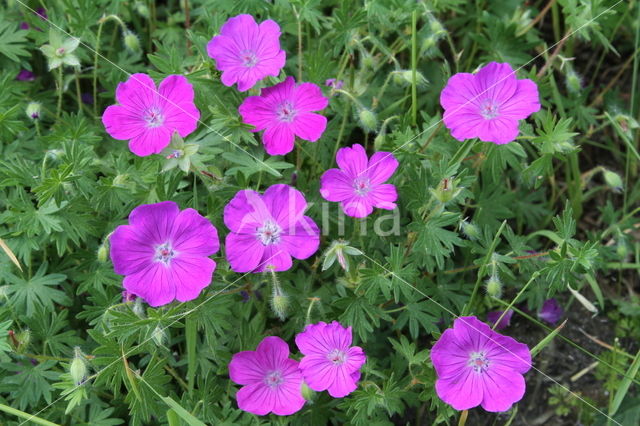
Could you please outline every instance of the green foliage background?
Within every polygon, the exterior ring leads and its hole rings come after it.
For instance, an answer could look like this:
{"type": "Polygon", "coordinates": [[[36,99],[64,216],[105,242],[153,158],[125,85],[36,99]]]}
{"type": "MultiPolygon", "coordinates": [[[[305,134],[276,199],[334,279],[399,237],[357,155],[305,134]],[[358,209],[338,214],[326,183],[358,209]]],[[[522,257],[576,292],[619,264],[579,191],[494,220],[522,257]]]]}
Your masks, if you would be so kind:
{"type": "Polygon", "coordinates": [[[640,311],[638,300],[640,262],[638,156],[640,2],[607,0],[497,1],[476,0],[142,1],[62,0],[44,2],[8,0],[0,9],[0,236],[23,269],[0,252],[0,418],[3,424],[21,424],[31,415],[59,424],[90,425],[194,423],[196,418],[207,424],[414,424],[457,423],[459,414],[436,398],[428,351],[443,329],[464,311],[484,319],[486,312],[514,304],[519,325],[504,332],[533,346],[542,340],[536,366],[564,356],[552,346],[566,331],[544,340],[551,330],[534,315],[546,298],[556,297],[569,309],[567,328],[577,330],[590,313],[569,290],[569,286],[594,304],[612,332],[609,346],[590,351],[576,372],[597,360],[593,388],[560,377],[560,386],[533,369],[526,380],[542,382],[543,393],[503,416],[472,411],[469,424],[520,423],[550,408],[553,420],[604,425],[607,414],[622,424],[637,424],[640,418],[638,383],[640,311]],[[273,183],[294,183],[313,204],[308,214],[320,222],[322,214],[318,180],[323,171],[334,166],[335,150],[353,143],[364,143],[369,149],[394,151],[401,164],[392,181],[399,189],[400,235],[376,236],[371,219],[363,236],[360,221],[347,218],[344,235],[338,232],[338,205],[331,204],[329,225],[318,254],[277,275],[290,303],[284,322],[270,309],[271,276],[233,274],[220,251],[213,282],[196,301],[154,309],[121,303],[121,279],[100,255],[110,232],[139,204],[170,200],[202,212],[226,235],[221,209],[240,188],[263,190],[273,183]],[[268,158],[257,136],[242,124],[236,109],[245,95],[224,86],[204,47],[228,17],[241,13],[277,20],[283,31],[281,42],[287,54],[286,73],[316,83],[330,96],[327,131],[317,144],[303,142],[288,156],[268,158]],[[258,417],[238,411],[226,366],[234,352],[253,349],[265,335],[279,335],[290,343],[307,321],[334,320],[353,326],[355,339],[369,355],[359,390],[341,401],[319,393],[301,412],[288,418],[258,417]],[[189,170],[167,169],[164,156],[140,158],[105,133],[99,115],[114,101],[115,86],[137,71],[159,80],[172,73],[185,74],[194,86],[202,123],[186,141],[199,147],[189,170]],[[439,93],[454,72],[471,72],[492,59],[520,67],[519,78],[532,78],[539,86],[543,109],[521,125],[519,140],[503,146],[477,142],[458,143],[440,123],[439,93]],[[49,70],[39,47],[49,42],[49,24],[29,11],[44,5],[51,23],[82,41],[75,53],[82,66],[49,70]],[[335,262],[323,271],[329,245],[342,237],[363,254],[351,256],[348,272],[335,262]],[[68,373],[76,352],[88,368],[85,380],[78,386],[68,373]],[[503,282],[502,296],[494,299],[478,289],[492,275],[503,282]],[[29,101],[42,102],[42,118],[35,123],[24,112],[29,101]],[[125,29],[138,35],[139,49],[124,46],[125,29]],[[323,85],[329,77],[345,81],[341,93],[323,85]],[[16,81],[20,69],[33,70],[35,82],[16,81]],[[98,95],[92,104],[82,103],[83,93],[98,95]],[[32,29],[17,30],[24,20],[32,29]]]}

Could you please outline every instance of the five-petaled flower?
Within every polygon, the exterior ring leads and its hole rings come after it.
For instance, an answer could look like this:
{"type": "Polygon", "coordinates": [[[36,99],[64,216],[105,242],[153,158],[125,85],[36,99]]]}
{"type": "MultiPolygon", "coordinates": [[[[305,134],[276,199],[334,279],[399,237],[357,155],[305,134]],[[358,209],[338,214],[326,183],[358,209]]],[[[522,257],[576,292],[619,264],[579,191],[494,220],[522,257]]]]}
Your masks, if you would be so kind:
{"type": "Polygon", "coordinates": [[[519,132],[519,121],[538,111],[540,107],[537,85],[530,79],[517,79],[515,72],[508,63],[491,62],[481,69],[477,74],[459,73],[452,76],[440,96],[440,103],[444,109],[443,122],[451,131],[452,136],[460,141],[476,137],[483,141],[504,144],[515,140],[519,132]]]}
{"type": "Polygon", "coordinates": [[[268,76],[278,76],[285,63],[286,54],[280,47],[279,37],[281,33],[278,24],[272,20],[267,20],[257,24],[251,15],[243,14],[231,18],[221,27],[220,34],[212,38],[207,46],[207,54],[216,61],[216,66],[222,73],[221,80],[224,85],[231,86],[236,82],[239,91],[245,91],[251,88],[259,81],[268,76]]]}
{"type": "Polygon", "coordinates": [[[240,190],[224,209],[224,222],[231,231],[226,238],[226,254],[232,270],[236,272],[261,272],[266,270],[283,271],[290,269],[292,265],[292,257],[299,259],[306,259],[315,253],[319,246],[319,229],[313,220],[304,214],[308,204],[301,192],[287,185],[277,184],[268,188],[263,195],[251,190],[240,190]]]}
{"type": "Polygon", "coordinates": [[[397,191],[394,185],[385,183],[395,171],[398,166],[398,162],[391,152],[376,152],[369,160],[363,145],[355,144],[351,147],[341,148],[337,153],[336,159],[339,169],[329,169],[321,177],[320,194],[328,201],[340,202],[343,210],[346,215],[359,218],[365,217],[372,213],[374,207],[390,210],[396,208],[397,191]]]}
{"type": "Polygon", "coordinates": [[[525,381],[523,376],[531,367],[531,356],[528,346],[509,337],[499,334],[475,317],[459,317],[454,322],[453,328],[445,330],[431,350],[431,359],[437,374],[435,389],[440,398],[457,410],[466,410],[481,404],[486,411],[500,412],[509,410],[513,404],[521,399],[525,392],[525,381]]]}
{"type": "Polygon", "coordinates": [[[326,127],[327,121],[326,117],[312,112],[324,109],[328,104],[328,99],[322,95],[320,88],[312,83],[306,83],[296,84],[293,77],[287,77],[284,81],[271,87],[262,89],[260,96],[251,96],[245,99],[239,108],[239,112],[244,122],[254,126],[253,132],[264,130],[263,141],[267,153],[271,155],[284,155],[293,150],[296,135],[303,140],[314,142],[320,138],[326,127]]]}
{"type": "Polygon", "coordinates": [[[128,294],[138,296],[154,307],[167,304],[176,299],[182,302],[196,299],[203,288],[210,284],[216,263],[208,257],[218,251],[219,245],[217,231],[210,221],[191,208],[180,211],[178,205],[170,200],[158,203],[138,206],[129,214],[129,224],[118,226],[110,237],[110,254],[116,274],[125,275],[123,285],[128,294]]]}
{"type": "Polygon", "coordinates": [[[236,394],[237,403],[240,409],[257,415],[265,415],[271,413],[282,416],[293,414],[302,408],[305,402],[301,392],[303,378],[298,366],[299,362],[289,358],[289,348],[286,342],[276,336],[270,336],[264,338],[255,351],[245,351],[237,353],[233,356],[229,366],[229,374],[232,381],[243,386],[236,394]]]}
{"type": "Polygon", "coordinates": [[[337,320],[329,324],[322,322],[308,325],[303,332],[298,334],[295,339],[297,346],[304,356],[300,362],[300,369],[309,388],[318,391],[327,390],[332,397],[338,398],[343,397],[354,391],[360,378],[360,369],[367,359],[361,347],[351,346],[352,340],[352,327],[343,327],[337,320]]]}
{"type": "Polygon", "coordinates": [[[135,155],[142,156],[160,153],[170,143],[172,135],[175,131],[184,138],[196,129],[200,114],[193,101],[194,97],[193,87],[183,75],[171,75],[164,79],[157,89],[153,80],[146,74],[137,73],[130,76],[127,81],[118,85],[116,91],[116,99],[120,105],[110,105],[101,117],[106,130],[114,139],[129,140],[129,148],[135,155]]]}

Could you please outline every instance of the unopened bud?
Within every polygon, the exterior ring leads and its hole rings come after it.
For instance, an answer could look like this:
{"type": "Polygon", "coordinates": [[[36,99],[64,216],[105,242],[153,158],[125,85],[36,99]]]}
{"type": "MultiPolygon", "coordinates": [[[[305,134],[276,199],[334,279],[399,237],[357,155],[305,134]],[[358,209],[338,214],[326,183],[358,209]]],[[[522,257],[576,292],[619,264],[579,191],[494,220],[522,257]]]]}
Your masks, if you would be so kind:
{"type": "Polygon", "coordinates": [[[18,352],[20,352],[28,347],[30,343],[31,337],[31,331],[28,329],[26,329],[21,332],[16,334],[15,337],[19,345],[18,350],[18,352]]]}
{"type": "Polygon", "coordinates": [[[457,187],[456,181],[452,178],[444,178],[440,183],[436,189],[430,189],[430,191],[435,198],[443,204],[446,204],[451,201],[459,195],[462,191],[462,189],[457,187]]]}
{"type": "Polygon", "coordinates": [[[492,275],[486,282],[485,285],[486,293],[491,297],[500,298],[502,294],[502,284],[499,279],[496,275],[492,275]]]}
{"type": "MultiPolygon", "coordinates": [[[[401,70],[394,72],[394,82],[399,85],[403,85],[405,86],[413,84],[413,70],[401,70]]],[[[416,84],[418,87],[422,87],[426,86],[428,82],[426,78],[418,71],[416,71],[416,84]]]]}
{"type": "Polygon", "coordinates": [[[617,246],[616,249],[616,253],[619,257],[620,259],[624,260],[627,256],[629,252],[627,245],[624,241],[620,241],[617,246]]]}
{"type": "Polygon", "coordinates": [[[623,191],[623,183],[621,177],[616,173],[606,169],[603,173],[603,176],[606,183],[613,191],[618,193],[623,191]]]}
{"type": "Polygon", "coordinates": [[[123,34],[124,44],[127,49],[128,50],[133,53],[139,52],[140,48],[140,43],[139,39],[136,34],[128,30],[126,30],[123,34]]]}
{"type": "Polygon", "coordinates": [[[106,241],[102,244],[101,244],[97,251],[97,258],[98,262],[103,263],[107,262],[108,256],[108,249],[106,245],[108,244],[106,241]]]}
{"type": "Polygon", "coordinates": [[[273,295],[271,301],[271,305],[275,315],[283,322],[286,318],[289,305],[289,301],[288,296],[284,293],[280,291],[276,294],[273,295]]]}
{"type": "Polygon", "coordinates": [[[365,108],[361,108],[358,113],[358,118],[360,122],[362,127],[365,131],[370,132],[377,130],[377,121],[376,114],[370,110],[365,108]]]}
{"type": "Polygon", "coordinates": [[[303,382],[301,388],[301,393],[303,397],[306,401],[310,401],[314,399],[315,393],[311,388],[309,388],[307,384],[303,382]]]}
{"type": "Polygon", "coordinates": [[[429,25],[431,32],[436,35],[440,35],[446,33],[446,31],[441,23],[436,19],[431,19],[429,25]]]}
{"type": "Polygon", "coordinates": [[[136,1],[134,5],[134,7],[137,13],[142,17],[146,19],[147,19],[151,16],[150,15],[148,7],[145,2],[141,1],[136,1]]]}
{"type": "Polygon", "coordinates": [[[134,302],[132,309],[133,312],[140,318],[144,319],[145,317],[145,311],[142,303],[142,299],[141,298],[137,298],[134,302]]]}
{"type": "Polygon", "coordinates": [[[567,88],[570,93],[576,94],[580,92],[582,88],[582,78],[573,70],[571,69],[566,72],[566,84],[567,88]]]}
{"type": "Polygon", "coordinates": [[[26,116],[33,120],[39,120],[41,117],[41,103],[37,102],[29,102],[29,103],[26,108],[26,116]]]}
{"type": "Polygon", "coordinates": [[[86,378],[87,368],[83,355],[79,347],[75,347],[75,355],[70,367],[69,371],[71,378],[76,386],[84,382],[85,378],[86,378]]]}
{"type": "Polygon", "coordinates": [[[462,233],[470,240],[476,240],[480,235],[480,231],[478,227],[465,219],[461,221],[459,226],[462,233]]]}
{"type": "Polygon", "coordinates": [[[163,346],[165,341],[166,341],[167,337],[165,331],[158,324],[152,333],[152,336],[151,336],[156,345],[161,346],[163,346]]]}

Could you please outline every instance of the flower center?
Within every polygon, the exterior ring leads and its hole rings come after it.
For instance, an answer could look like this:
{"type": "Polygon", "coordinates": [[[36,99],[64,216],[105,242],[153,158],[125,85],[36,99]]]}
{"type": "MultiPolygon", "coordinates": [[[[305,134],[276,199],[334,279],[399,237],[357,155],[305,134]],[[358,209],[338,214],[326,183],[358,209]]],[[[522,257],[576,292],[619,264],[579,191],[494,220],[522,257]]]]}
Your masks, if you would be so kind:
{"type": "Polygon", "coordinates": [[[146,123],[148,128],[155,128],[161,126],[164,122],[164,117],[161,112],[159,108],[155,107],[152,107],[144,112],[143,118],[146,123]]]}
{"type": "Polygon", "coordinates": [[[63,57],[66,51],[65,48],[61,47],[57,49],[56,50],[56,54],[61,57],[62,55],[63,57]]]}
{"type": "Polygon", "coordinates": [[[328,353],[327,355],[327,359],[333,363],[335,365],[341,365],[345,362],[347,357],[344,351],[338,349],[334,349],[334,350],[328,353]]]}
{"type": "Polygon", "coordinates": [[[277,370],[273,370],[275,371],[268,372],[264,379],[264,383],[271,388],[277,387],[279,385],[284,382],[281,372],[281,371],[277,370]]]}
{"type": "Polygon", "coordinates": [[[486,353],[481,351],[482,352],[472,352],[469,356],[469,360],[467,365],[473,369],[477,373],[483,373],[489,370],[490,360],[486,357],[486,353]]]}
{"type": "Polygon", "coordinates": [[[172,248],[170,242],[164,242],[166,243],[156,246],[155,250],[154,261],[158,262],[162,262],[165,266],[169,266],[171,259],[175,258],[177,254],[172,248]]]}
{"type": "Polygon", "coordinates": [[[265,246],[280,243],[282,229],[279,225],[271,221],[266,221],[263,226],[257,229],[257,237],[260,242],[265,246]]]}
{"type": "Polygon", "coordinates": [[[499,115],[499,107],[497,103],[490,99],[486,99],[480,107],[480,113],[484,119],[489,120],[495,118],[499,115]]]}
{"type": "Polygon", "coordinates": [[[242,52],[241,51],[240,58],[243,66],[249,68],[256,66],[258,62],[258,59],[256,55],[253,51],[249,50],[246,50],[242,52]]]}
{"type": "Polygon", "coordinates": [[[353,187],[357,195],[358,195],[362,197],[367,195],[371,190],[371,183],[369,179],[364,177],[357,177],[353,182],[353,187]]]}
{"type": "Polygon", "coordinates": [[[278,106],[277,110],[277,114],[279,121],[284,122],[292,122],[297,114],[297,112],[294,108],[291,102],[286,101],[278,106]]]}

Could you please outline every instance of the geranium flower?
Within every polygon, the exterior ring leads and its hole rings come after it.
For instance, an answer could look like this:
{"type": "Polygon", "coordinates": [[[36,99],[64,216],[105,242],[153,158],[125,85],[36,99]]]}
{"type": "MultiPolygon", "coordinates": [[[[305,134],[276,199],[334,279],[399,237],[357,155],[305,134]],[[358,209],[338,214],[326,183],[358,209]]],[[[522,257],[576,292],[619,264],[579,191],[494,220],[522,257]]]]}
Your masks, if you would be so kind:
{"type": "Polygon", "coordinates": [[[239,91],[243,92],[253,87],[257,81],[261,80],[267,76],[277,76],[285,64],[286,54],[280,47],[279,37],[281,33],[278,24],[272,20],[266,20],[258,25],[252,16],[247,14],[243,14],[231,18],[221,27],[220,34],[212,38],[207,46],[207,54],[215,60],[217,69],[222,71],[221,82],[227,86],[232,86],[235,82],[239,91]]]}
{"type": "Polygon", "coordinates": [[[158,203],[138,206],[129,214],[129,224],[118,226],[110,237],[110,254],[116,274],[125,275],[123,283],[124,289],[129,293],[142,298],[153,307],[167,304],[176,299],[183,302],[197,298],[203,288],[210,284],[216,263],[208,257],[218,251],[219,245],[217,230],[208,220],[193,209],[180,210],[177,204],[171,200],[158,203]]]}
{"type": "Polygon", "coordinates": [[[298,366],[299,362],[289,358],[289,348],[286,342],[276,336],[270,336],[263,339],[255,351],[245,351],[237,353],[233,356],[229,366],[229,374],[232,381],[243,386],[235,395],[240,409],[257,415],[265,415],[272,412],[277,415],[290,415],[300,410],[305,402],[301,392],[303,378],[298,366]]]}
{"type": "Polygon", "coordinates": [[[116,91],[116,99],[120,105],[110,105],[101,117],[106,130],[114,139],[123,140],[129,140],[129,150],[139,156],[145,156],[160,153],[170,142],[172,134],[176,132],[184,138],[196,129],[200,114],[193,101],[194,97],[193,87],[183,75],[170,75],[161,82],[158,89],[152,79],[146,74],[137,73],[130,76],[126,82],[118,84],[116,91]]]}
{"type": "Polygon", "coordinates": [[[440,103],[444,109],[443,122],[451,131],[452,137],[462,140],[478,137],[482,141],[503,144],[513,141],[519,135],[518,121],[526,118],[540,109],[539,95],[536,83],[528,79],[518,80],[515,73],[508,63],[491,62],[480,70],[477,74],[459,73],[452,76],[440,96],[440,103]]]}
{"type": "Polygon", "coordinates": [[[279,184],[268,187],[263,196],[252,190],[240,190],[224,209],[224,222],[231,231],[226,238],[226,255],[232,269],[236,272],[261,272],[266,270],[283,271],[290,269],[292,265],[292,257],[305,260],[317,251],[319,244],[319,229],[313,220],[304,214],[307,204],[302,193],[288,185],[279,184]]]}
{"type": "Polygon", "coordinates": [[[300,369],[309,388],[318,391],[327,390],[332,397],[338,398],[343,397],[354,391],[360,378],[360,369],[367,359],[361,347],[351,346],[352,340],[352,327],[343,327],[338,321],[333,321],[330,325],[323,322],[307,325],[304,331],[296,336],[295,341],[301,353],[305,355],[300,362],[300,369]]]}
{"type": "Polygon", "coordinates": [[[49,34],[49,44],[45,44],[39,48],[47,58],[48,62],[48,68],[50,71],[64,65],[72,66],[76,67],[80,66],[80,62],[77,56],[73,52],[78,48],[80,41],[78,38],[72,37],[63,40],[61,35],[58,31],[51,28],[49,34]]]}
{"type": "MultiPolygon", "coordinates": [[[[502,330],[508,327],[513,316],[514,311],[510,309],[502,318],[499,323],[495,326],[495,330],[502,330]]],[[[487,314],[487,321],[492,327],[499,320],[502,315],[504,311],[492,311],[487,314]]]]}
{"type": "Polygon", "coordinates": [[[336,159],[339,169],[329,169],[321,176],[320,194],[328,201],[340,202],[343,210],[346,215],[359,218],[365,217],[372,213],[374,207],[390,210],[396,208],[397,191],[394,185],[385,183],[395,171],[399,164],[395,157],[389,152],[376,152],[369,160],[363,145],[355,144],[351,147],[340,148],[337,153],[336,159]]]}
{"type": "Polygon", "coordinates": [[[293,151],[295,136],[308,141],[315,142],[320,138],[326,127],[327,121],[326,117],[311,112],[324,109],[328,104],[328,99],[322,95],[320,88],[312,83],[303,83],[296,85],[294,77],[287,77],[284,81],[271,87],[262,89],[260,96],[251,96],[245,99],[238,109],[245,123],[255,126],[254,132],[264,130],[263,141],[267,153],[271,155],[283,155],[293,151]]]}
{"type": "Polygon", "coordinates": [[[552,298],[545,301],[543,305],[538,314],[538,317],[547,322],[551,324],[555,324],[563,317],[564,313],[562,306],[558,303],[556,299],[552,298]]]}
{"type": "Polygon", "coordinates": [[[438,396],[457,410],[466,410],[481,404],[485,410],[492,412],[500,412],[509,410],[513,404],[523,397],[526,385],[523,376],[531,367],[531,355],[528,347],[510,337],[496,333],[487,325],[474,317],[460,317],[454,321],[453,328],[445,330],[431,350],[431,357],[437,376],[435,387],[438,396]]]}

